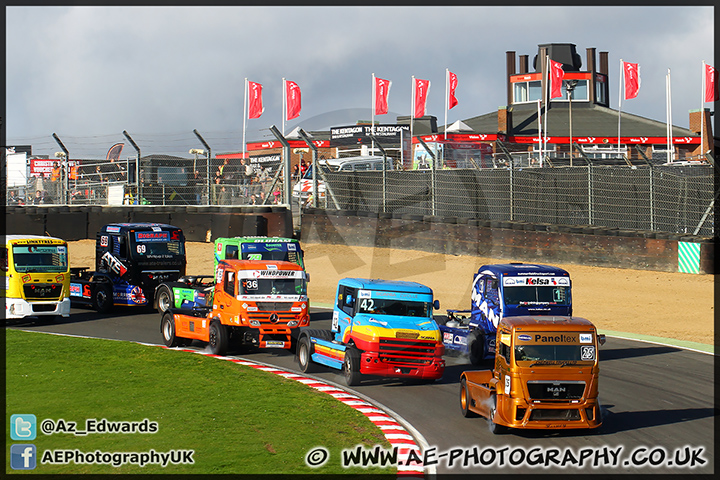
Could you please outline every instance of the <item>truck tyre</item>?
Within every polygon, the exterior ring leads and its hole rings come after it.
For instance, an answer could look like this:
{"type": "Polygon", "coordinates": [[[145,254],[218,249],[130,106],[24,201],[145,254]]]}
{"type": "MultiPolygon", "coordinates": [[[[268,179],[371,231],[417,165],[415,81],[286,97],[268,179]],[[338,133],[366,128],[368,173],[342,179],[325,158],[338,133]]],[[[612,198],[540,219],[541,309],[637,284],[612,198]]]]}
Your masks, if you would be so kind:
{"type": "Polygon", "coordinates": [[[175,347],[181,344],[180,339],[177,338],[175,334],[175,323],[173,314],[171,312],[167,312],[163,314],[161,322],[161,331],[165,345],[168,347],[175,347]]]}
{"type": "Polygon", "coordinates": [[[485,336],[476,330],[474,330],[468,335],[467,340],[468,354],[470,362],[473,366],[479,366],[485,355],[485,336]]]}
{"type": "Polygon", "coordinates": [[[348,346],[345,352],[343,367],[343,371],[347,386],[354,386],[359,384],[361,376],[360,369],[360,355],[358,350],[354,347],[348,346]]]}
{"type": "Polygon", "coordinates": [[[311,358],[312,348],[310,339],[307,335],[303,335],[298,342],[297,349],[297,358],[299,365],[300,370],[304,373],[312,373],[314,370],[311,358]]]}
{"type": "Polygon", "coordinates": [[[469,409],[471,399],[467,385],[466,378],[462,377],[460,385],[460,404],[462,413],[464,417],[469,418],[478,416],[474,412],[469,409]]]}
{"type": "Polygon", "coordinates": [[[497,414],[497,401],[496,396],[494,393],[491,397],[491,408],[490,412],[488,416],[488,426],[491,433],[495,434],[499,434],[503,433],[507,431],[507,427],[498,424],[494,422],[495,415],[497,414]]]}
{"type": "Polygon", "coordinates": [[[96,310],[101,313],[107,313],[113,308],[113,295],[112,286],[106,283],[101,283],[96,285],[93,295],[93,305],[96,310]]]}
{"type": "Polygon", "coordinates": [[[210,324],[209,333],[209,344],[213,354],[222,356],[227,353],[228,345],[228,335],[226,327],[218,321],[215,321],[210,324]]]}
{"type": "Polygon", "coordinates": [[[168,309],[174,307],[173,295],[170,289],[167,285],[161,285],[158,289],[156,296],[156,300],[157,310],[161,315],[165,313],[168,309]]]}

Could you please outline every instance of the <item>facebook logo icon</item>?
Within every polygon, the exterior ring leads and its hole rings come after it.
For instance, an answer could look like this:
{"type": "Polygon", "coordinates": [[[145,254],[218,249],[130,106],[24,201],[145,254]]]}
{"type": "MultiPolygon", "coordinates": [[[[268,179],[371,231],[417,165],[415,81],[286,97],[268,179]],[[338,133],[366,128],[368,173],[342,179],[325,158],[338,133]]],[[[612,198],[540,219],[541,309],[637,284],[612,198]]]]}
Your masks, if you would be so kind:
{"type": "Polygon", "coordinates": [[[13,444],[11,447],[11,468],[17,470],[31,470],[36,468],[36,447],[32,444],[13,444]]]}
{"type": "Polygon", "coordinates": [[[36,437],[36,417],[32,414],[16,414],[11,416],[10,426],[11,430],[11,439],[16,440],[34,440],[36,437]]]}

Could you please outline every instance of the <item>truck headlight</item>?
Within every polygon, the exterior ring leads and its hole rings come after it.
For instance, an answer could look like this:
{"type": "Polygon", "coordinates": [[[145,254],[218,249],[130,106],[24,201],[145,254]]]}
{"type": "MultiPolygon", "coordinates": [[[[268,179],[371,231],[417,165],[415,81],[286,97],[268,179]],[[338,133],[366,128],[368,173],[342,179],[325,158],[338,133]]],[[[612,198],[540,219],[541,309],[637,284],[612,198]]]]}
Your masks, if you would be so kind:
{"type": "Polygon", "coordinates": [[[294,327],[298,325],[298,322],[295,320],[293,320],[287,323],[288,327],[294,327]]]}
{"type": "Polygon", "coordinates": [[[250,320],[250,325],[254,327],[260,327],[261,325],[259,321],[257,320],[250,320]]]}

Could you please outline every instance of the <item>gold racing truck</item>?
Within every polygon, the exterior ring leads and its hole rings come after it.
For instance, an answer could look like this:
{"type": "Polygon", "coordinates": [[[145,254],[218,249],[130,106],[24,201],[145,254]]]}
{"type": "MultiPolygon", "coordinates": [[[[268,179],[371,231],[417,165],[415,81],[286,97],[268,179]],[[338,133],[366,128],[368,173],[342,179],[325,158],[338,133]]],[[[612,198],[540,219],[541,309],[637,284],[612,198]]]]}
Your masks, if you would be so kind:
{"type": "Polygon", "coordinates": [[[589,429],[599,427],[602,422],[598,393],[598,349],[605,341],[605,335],[599,335],[591,322],[580,317],[535,316],[503,317],[497,327],[494,369],[488,370],[464,371],[461,376],[460,402],[463,415],[468,418],[477,414],[487,418],[492,433],[501,433],[508,428],[527,429],[589,429]]]}

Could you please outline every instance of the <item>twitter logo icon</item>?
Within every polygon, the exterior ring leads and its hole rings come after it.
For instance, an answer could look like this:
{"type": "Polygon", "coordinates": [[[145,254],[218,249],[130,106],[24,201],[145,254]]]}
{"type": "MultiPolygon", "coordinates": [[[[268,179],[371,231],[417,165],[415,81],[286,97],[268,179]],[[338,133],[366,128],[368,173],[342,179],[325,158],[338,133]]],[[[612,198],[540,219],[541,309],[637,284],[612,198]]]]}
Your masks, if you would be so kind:
{"type": "Polygon", "coordinates": [[[36,416],[32,414],[16,414],[11,416],[10,424],[11,434],[11,439],[16,440],[32,440],[36,438],[36,416]]]}

